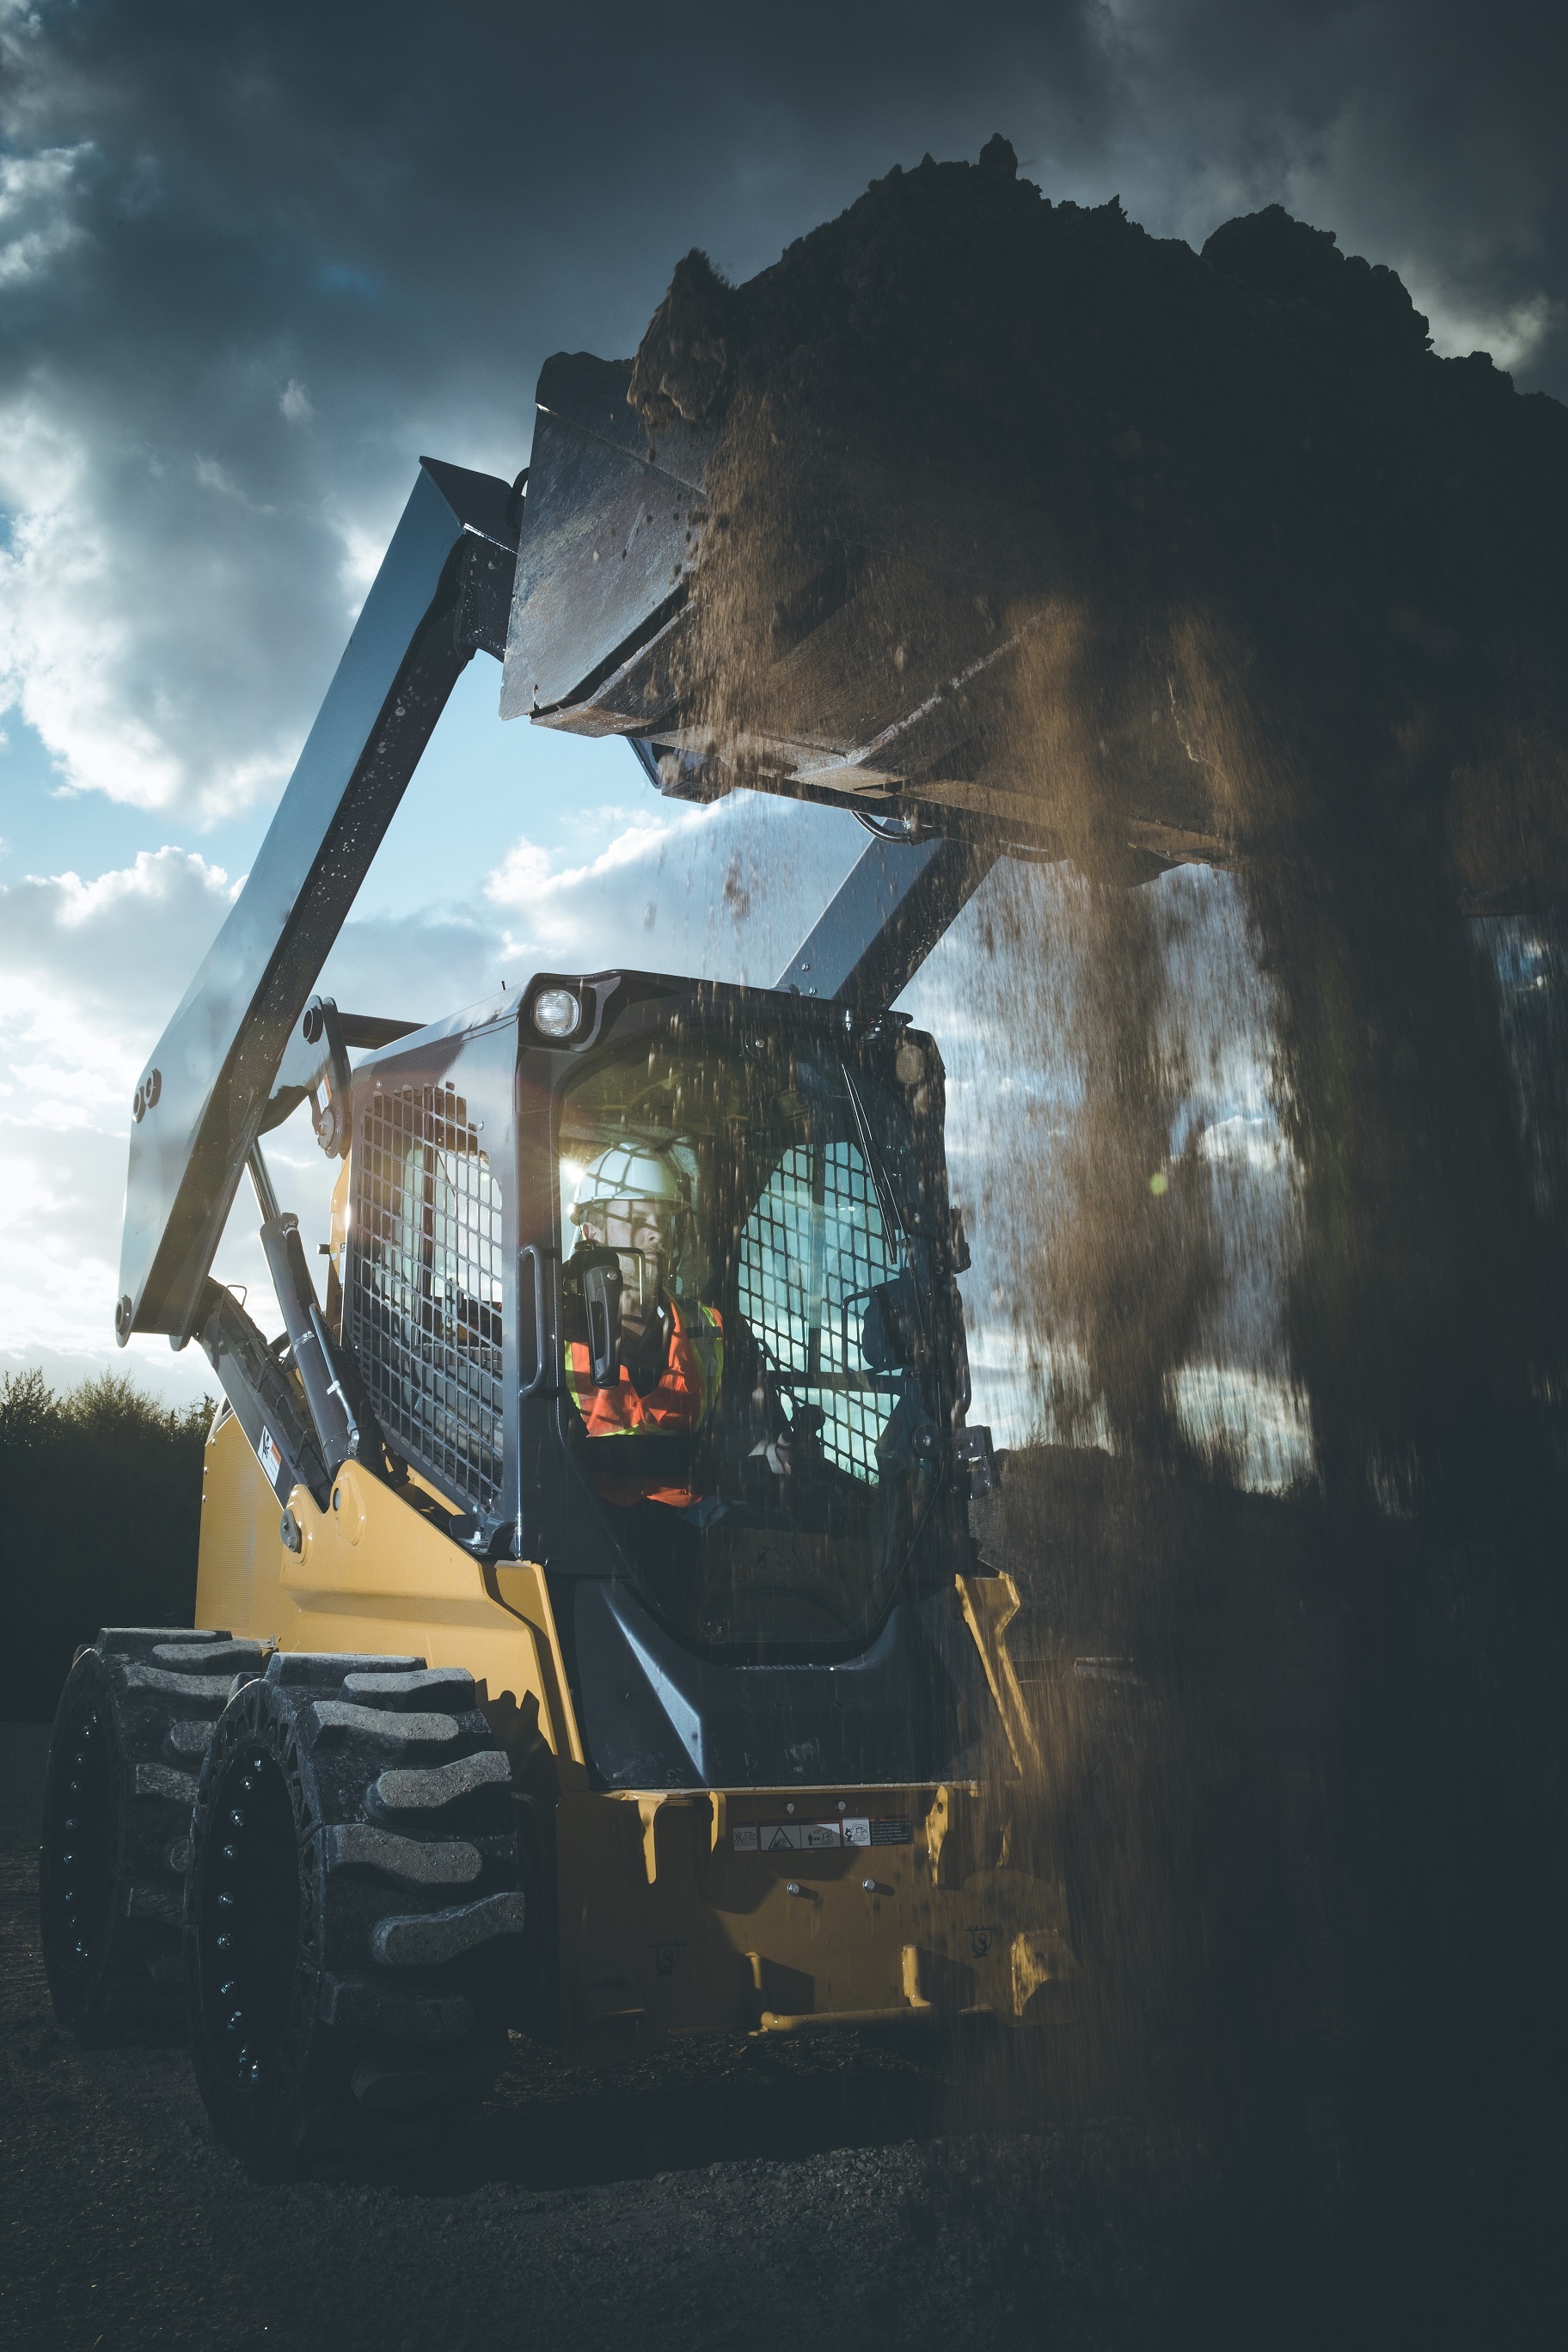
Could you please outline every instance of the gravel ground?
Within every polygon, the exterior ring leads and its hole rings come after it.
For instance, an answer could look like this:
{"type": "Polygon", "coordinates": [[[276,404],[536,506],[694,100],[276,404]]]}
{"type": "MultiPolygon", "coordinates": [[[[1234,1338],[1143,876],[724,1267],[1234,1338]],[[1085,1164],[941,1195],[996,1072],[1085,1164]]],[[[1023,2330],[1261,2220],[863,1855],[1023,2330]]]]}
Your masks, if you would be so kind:
{"type": "Polygon", "coordinates": [[[982,2053],[835,2037],[778,2046],[715,2041],[661,2061],[595,2075],[519,2041],[494,2095],[458,2148],[419,2168],[258,2189],[211,2144],[183,2047],[80,2051],[50,2016],[37,1934],[36,1842],[47,1733],[41,1725],[0,1725],[0,2337],[15,2347],[236,2347],[237,2352],[510,2347],[696,2352],[706,2347],[1095,2345],[1137,2341],[1181,2294],[1183,2224],[1204,2166],[1189,2136],[1108,2125],[1072,2130],[1018,2129],[982,2053]]]}
{"type": "Polygon", "coordinates": [[[222,2346],[224,2352],[710,2352],[708,2347],[1089,2352],[1286,2352],[1542,2342],[1546,2310],[1560,2314],[1560,2161],[1490,2168],[1456,2136],[1435,2165],[1396,2166],[1398,2192],[1352,2185],[1341,2128],[1238,2137],[1234,2124],[1059,2123],[1019,2079],[1017,2046],[837,2036],[780,2044],[717,2040],[618,2071],[581,2071],[516,2038],[498,2088],[458,2146],[413,2166],[257,2188],[211,2143],[183,2047],[80,2049],[52,2021],[37,1944],[36,1848],[47,1728],[0,1724],[0,2343],[18,2352],[222,2346]]]}

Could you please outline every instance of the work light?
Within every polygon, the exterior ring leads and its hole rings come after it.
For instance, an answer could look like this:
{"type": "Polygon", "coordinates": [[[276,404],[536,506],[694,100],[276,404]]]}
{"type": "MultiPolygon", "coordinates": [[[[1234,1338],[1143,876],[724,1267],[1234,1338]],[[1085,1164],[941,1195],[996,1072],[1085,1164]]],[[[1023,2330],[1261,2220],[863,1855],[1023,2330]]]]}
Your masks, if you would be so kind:
{"type": "Polygon", "coordinates": [[[567,1040],[577,1032],[582,1021],[582,1007],[578,996],[567,988],[553,988],[542,991],[532,1003],[531,1018],[536,1030],[544,1036],[553,1040],[567,1040]]]}

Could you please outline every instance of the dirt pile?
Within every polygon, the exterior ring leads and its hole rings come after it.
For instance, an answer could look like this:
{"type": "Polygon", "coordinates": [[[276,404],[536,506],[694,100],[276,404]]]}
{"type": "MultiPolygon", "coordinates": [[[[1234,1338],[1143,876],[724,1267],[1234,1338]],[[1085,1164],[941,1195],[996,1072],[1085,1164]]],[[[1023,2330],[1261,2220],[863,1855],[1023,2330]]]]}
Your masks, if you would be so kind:
{"type": "Polygon", "coordinates": [[[1130,821],[1153,850],[1282,854],[1319,827],[1360,829],[1370,795],[1404,834],[1432,835],[1474,904],[1557,891],[1568,877],[1562,643],[1568,605],[1568,410],[1542,394],[1521,396],[1485,355],[1439,360],[1401,281],[1275,206],[1218,228],[1202,250],[1150,236],[1121,211],[1048,202],[996,138],[979,161],[894,171],[748,283],[728,289],[697,253],[683,261],[638,352],[629,396],[647,413],[720,426],[693,680],[713,740],[734,756],[748,739],[854,738],[858,722],[905,730],[884,762],[908,793],[1054,834],[1077,856],[1098,835],[1124,850],[1130,821]],[[1007,714],[1031,688],[984,697],[977,681],[1012,680],[1020,635],[1050,677],[1053,722],[1031,760],[1007,714]],[[939,736],[906,722],[925,697],[970,673],[939,736]]]}

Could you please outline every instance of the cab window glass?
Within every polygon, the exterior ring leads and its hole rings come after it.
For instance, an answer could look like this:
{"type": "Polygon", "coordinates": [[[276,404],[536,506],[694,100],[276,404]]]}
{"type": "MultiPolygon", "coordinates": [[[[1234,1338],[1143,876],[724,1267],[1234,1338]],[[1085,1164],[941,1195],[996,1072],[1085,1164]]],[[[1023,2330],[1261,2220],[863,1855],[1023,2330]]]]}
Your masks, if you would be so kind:
{"type": "Polygon", "coordinates": [[[745,1224],[739,1257],[737,1304],[786,1393],[825,1413],[820,1440],[826,1460],[862,1483],[876,1483],[877,1447],[898,1397],[898,1380],[868,1365],[863,1341],[865,1314],[878,1288],[899,1272],[897,1255],[859,1143],[840,1139],[822,1145],[792,1145],[771,1172],[745,1224]]]}
{"type": "Polygon", "coordinates": [[[652,1606],[685,1638],[719,1648],[816,1647],[862,1641],[884,1613],[934,1496],[933,1446],[914,1443],[932,1417],[915,1294],[883,1171],[881,1134],[905,1116],[891,1091],[868,1119],[863,1088],[832,1050],[737,1032],[727,1043],[639,1045],[597,1061],[564,1098],[559,1133],[563,1233],[564,1384],[585,1467],[652,1606]]]}

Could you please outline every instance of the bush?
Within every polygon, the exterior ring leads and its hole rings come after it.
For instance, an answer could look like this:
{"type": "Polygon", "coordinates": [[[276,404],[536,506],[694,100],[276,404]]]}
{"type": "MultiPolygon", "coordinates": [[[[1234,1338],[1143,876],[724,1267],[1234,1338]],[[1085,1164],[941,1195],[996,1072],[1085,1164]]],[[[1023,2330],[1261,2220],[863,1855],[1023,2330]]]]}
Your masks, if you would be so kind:
{"type": "Polygon", "coordinates": [[[37,1370],[0,1380],[0,1716],[50,1717],[74,1652],[106,1624],[191,1625],[194,1612],[205,1437],[214,1409],[212,1399],[180,1410],[161,1408],[122,1377],[106,1374],[60,1396],[37,1370]]]}

